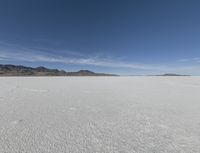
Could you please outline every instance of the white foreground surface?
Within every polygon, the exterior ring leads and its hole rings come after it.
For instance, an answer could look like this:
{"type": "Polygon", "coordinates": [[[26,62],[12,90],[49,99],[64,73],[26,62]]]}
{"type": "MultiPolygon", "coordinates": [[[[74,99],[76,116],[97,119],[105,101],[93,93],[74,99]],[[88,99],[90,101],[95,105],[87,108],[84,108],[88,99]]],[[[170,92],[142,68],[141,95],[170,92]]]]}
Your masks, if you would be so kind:
{"type": "Polygon", "coordinates": [[[96,153],[192,153],[200,153],[200,77],[6,77],[0,77],[0,153],[96,153]]]}

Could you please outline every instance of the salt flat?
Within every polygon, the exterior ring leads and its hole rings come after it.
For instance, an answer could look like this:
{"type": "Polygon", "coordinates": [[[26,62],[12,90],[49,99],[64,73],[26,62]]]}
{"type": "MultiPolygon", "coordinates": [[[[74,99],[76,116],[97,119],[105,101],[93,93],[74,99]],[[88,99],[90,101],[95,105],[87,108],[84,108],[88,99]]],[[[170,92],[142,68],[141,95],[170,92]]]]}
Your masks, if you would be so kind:
{"type": "Polygon", "coordinates": [[[0,77],[0,153],[96,153],[192,153],[200,153],[200,77],[0,77]]]}

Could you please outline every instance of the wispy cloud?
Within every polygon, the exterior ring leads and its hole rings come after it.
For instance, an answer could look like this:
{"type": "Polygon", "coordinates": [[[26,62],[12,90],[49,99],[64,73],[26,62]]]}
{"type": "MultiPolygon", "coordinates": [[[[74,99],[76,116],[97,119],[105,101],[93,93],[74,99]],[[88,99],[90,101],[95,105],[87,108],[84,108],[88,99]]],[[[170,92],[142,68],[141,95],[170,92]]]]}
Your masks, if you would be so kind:
{"type": "Polygon", "coordinates": [[[177,66],[159,65],[141,64],[133,63],[129,63],[122,61],[111,59],[106,58],[90,57],[86,58],[68,57],[55,56],[49,55],[51,56],[28,53],[4,53],[0,51],[0,60],[16,61],[33,62],[37,62],[56,63],[69,64],[85,66],[95,66],[99,67],[116,68],[121,69],[119,68],[130,69],[134,69],[151,72],[154,74],[158,73],[158,74],[162,73],[166,73],[168,72],[173,73],[188,74],[192,74],[199,75],[200,73],[194,73],[200,71],[200,67],[199,65],[185,66],[177,66]]]}
{"type": "MultiPolygon", "coordinates": [[[[109,68],[124,69],[135,69],[140,70],[144,72],[161,73],[168,73],[166,72],[185,74],[193,74],[200,75],[200,65],[197,63],[200,63],[200,58],[196,58],[180,59],[178,63],[180,63],[178,65],[176,60],[174,64],[151,64],[137,63],[124,61],[123,59],[108,57],[101,56],[95,55],[91,56],[83,55],[80,53],[78,53],[70,51],[59,51],[63,53],[65,53],[62,57],[60,54],[56,54],[56,52],[53,52],[53,49],[47,48],[35,48],[37,47],[28,48],[21,46],[10,44],[3,43],[0,47],[0,61],[6,61],[10,63],[15,62],[33,62],[38,63],[36,62],[56,63],[60,63],[68,65],[68,64],[84,66],[92,66],[109,68]],[[189,62],[193,63],[195,64],[189,64],[189,62]],[[4,45],[6,47],[1,47],[4,45]]],[[[2,44],[2,43],[1,41],[0,44],[2,44]]]]}
{"type": "Polygon", "coordinates": [[[120,68],[141,69],[146,70],[161,69],[165,68],[162,66],[158,66],[146,64],[134,63],[130,63],[122,61],[118,59],[114,59],[110,57],[104,57],[96,55],[90,56],[84,55],[78,52],[71,51],[65,50],[55,50],[51,48],[43,47],[33,47],[29,48],[25,47],[0,41],[1,48],[0,49],[0,60],[14,61],[35,62],[39,62],[58,63],[67,64],[84,65],[97,66],[101,67],[120,68]],[[62,53],[62,56],[57,53],[62,53]],[[4,46],[4,48],[1,47],[4,46]]]}
{"type": "Polygon", "coordinates": [[[58,63],[69,64],[84,65],[99,66],[103,67],[122,68],[142,69],[149,69],[147,70],[154,69],[161,69],[161,67],[149,65],[141,64],[130,63],[126,63],[122,61],[117,61],[112,59],[104,58],[100,58],[96,56],[94,57],[81,57],[83,58],[77,57],[64,57],[52,55],[43,55],[39,54],[29,53],[22,52],[18,53],[4,52],[0,51],[0,60],[20,61],[33,62],[39,62],[58,63]]]}
{"type": "Polygon", "coordinates": [[[200,63],[200,58],[198,57],[194,57],[196,58],[185,58],[177,60],[180,62],[193,62],[200,63]]]}

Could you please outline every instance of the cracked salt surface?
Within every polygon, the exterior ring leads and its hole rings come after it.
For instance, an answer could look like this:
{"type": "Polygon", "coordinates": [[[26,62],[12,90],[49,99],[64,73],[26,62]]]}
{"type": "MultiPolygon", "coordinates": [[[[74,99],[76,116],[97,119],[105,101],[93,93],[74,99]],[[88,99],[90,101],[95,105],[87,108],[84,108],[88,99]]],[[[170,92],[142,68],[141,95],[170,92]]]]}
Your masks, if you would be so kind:
{"type": "Polygon", "coordinates": [[[48,92],[48,90],[40,89],[36,89],[24,88],[24,90],[32,92],[48,92]]]}
{"type": "Polygon", "coordinates": [[[16,120],[11,122],[11,124],[16,125],[22,123],[23,121],[21,118],[20,120],[16,120]]]}
{"type": "Polygon", "coordinates": [[[10,78],[2,77],[0,80],[0,153],[53,153],[57,152],[62,153],[162,153],[200,153],[200,98],[199,94],[200,88],[198,84],[200,81],[200,77],[14,77],[10,78]]]}

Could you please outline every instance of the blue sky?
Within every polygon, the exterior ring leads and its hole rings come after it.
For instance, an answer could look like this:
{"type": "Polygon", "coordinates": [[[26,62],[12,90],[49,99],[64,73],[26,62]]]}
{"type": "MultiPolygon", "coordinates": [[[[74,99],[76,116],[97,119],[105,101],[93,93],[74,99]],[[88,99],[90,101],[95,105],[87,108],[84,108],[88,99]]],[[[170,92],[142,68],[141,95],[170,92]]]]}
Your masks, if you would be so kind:
{"type": "Polygon", "coordinates": [[[18,64],[35,67],[41,65],[52,68],[63,69],[67,71],[75,71],[81,69],[87,69],[99,72],[105,72],[125,75],[130,74],[147,74],[176,73],[196,75],[200,75],[200,1],[196,0],[121,0],[38,0],[0,0],[0,64],[18,64]]]}

